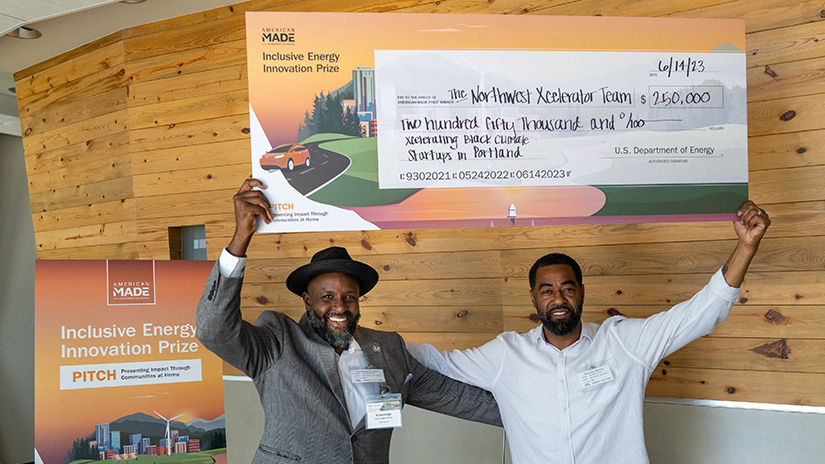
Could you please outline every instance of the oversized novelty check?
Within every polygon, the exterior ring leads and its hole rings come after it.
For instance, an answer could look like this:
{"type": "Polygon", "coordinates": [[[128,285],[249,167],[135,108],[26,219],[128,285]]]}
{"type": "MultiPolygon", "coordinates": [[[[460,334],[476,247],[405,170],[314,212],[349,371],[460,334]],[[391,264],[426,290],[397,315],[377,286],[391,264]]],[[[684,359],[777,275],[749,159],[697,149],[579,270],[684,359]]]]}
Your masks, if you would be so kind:
{"type": "Polygon", "coordinates": [[[403,15],[248,12],[247,30],[253,175],[265,182],[277,216],[272,224],[259,226],[261,231],[355,230],[422,227],[474,227],[579,223],[728,220],[747,197],[747,127],[744,22],[736,20],[464,15],[403,15]]]}

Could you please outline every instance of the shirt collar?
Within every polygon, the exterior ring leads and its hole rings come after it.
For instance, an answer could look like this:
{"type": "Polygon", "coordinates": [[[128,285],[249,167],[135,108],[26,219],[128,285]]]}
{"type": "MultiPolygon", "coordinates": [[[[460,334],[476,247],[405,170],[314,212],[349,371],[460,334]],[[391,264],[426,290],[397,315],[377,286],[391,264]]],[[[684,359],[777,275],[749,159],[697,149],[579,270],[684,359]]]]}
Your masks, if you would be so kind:
{"type": "Polygon", "coordinates": [[[598,324],[588,323],[582,322],[582,330],[581,337],[587,338],[588,340],[592,342],[598,330],[599,326],[598,324]]]}
{"type": "MultiPolygon", "coordinates": [[[[599,325],[597,324],[586,323],[582,322],[582,330],[579,339],[568,347],[569,348],[578,344],[582,338],[586,338],[591,343],[598,329],[599,325]]],[[[534,346],[539,347],[545,345],[556,347],[546,341],[543,334],[543,326],[540,325],[531,331],[531,335],[534,340],[534,346]]]]}
{"type": "Polygon", "coordinates": [[[358,352],[356,351],[361,351],[361,349],[360,345],[354,337],[351,340],[349,345],[347,349],[342,353],[352,354],[358,352]]]}

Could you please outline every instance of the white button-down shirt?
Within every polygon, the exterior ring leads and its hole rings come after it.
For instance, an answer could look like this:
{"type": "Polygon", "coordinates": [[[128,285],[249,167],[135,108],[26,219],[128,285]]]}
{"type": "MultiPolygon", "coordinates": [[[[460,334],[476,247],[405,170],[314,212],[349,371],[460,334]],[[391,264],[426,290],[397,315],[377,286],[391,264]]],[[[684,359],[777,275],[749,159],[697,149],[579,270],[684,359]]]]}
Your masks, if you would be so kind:
{"type": "MultiPolygon", "coordinates": [[[[368,396],[379,394],[380,386],[374,383],[353,383],[352,378],[352,371],[359,369],[363,369],[368,366],[368,362],[358,342],[354,338],[350,343],[349,348],[340,354],[338,361],[338,369],[353,430],[366,415],[366,400],[368,396]]],[[[224,248],[218,262],[220,272],[222,276],[230,278],[239,278],[243,276],[247,257],[235,257],[224,248]]]]}
{"type": "Polygon", "coordinates": [[[498,402],[503,422],[508,435],[513,462],[519,464],[554,463],[648,463],[642,422],[644,393],[649,377],[661,359],[695,339],[711,332],[716,324],[724,320],[739,295],[739,289],[728,286],[721,272],[716,272],[708,285],[688,301],[646,319],[630,319],[620,316],[611,317],[601,324],[583,323],[581,338],[562,351],[545,341],[541,326],[526,333],[506,332],[481,347],[460,351],[440,352],[430,345],[407,344],[410,352],[427,366],[454,378],[490,390],[498,402]],[[588,385],[586,371],[599,374],[600,382],[588,385]]]}
{"type": "Polygon", "coordinates": [[[357,341],[353,338],[350,343],[348,349],[341,353],[339,357],[338,368],[353,429],[355,429],[359,423],[366,415],[366,401],[369,396],[379,395],[380,387],[378,383],[356,383],[352,381],[352,373],[356,370],[368,368],[368,361],[357,341]]]}

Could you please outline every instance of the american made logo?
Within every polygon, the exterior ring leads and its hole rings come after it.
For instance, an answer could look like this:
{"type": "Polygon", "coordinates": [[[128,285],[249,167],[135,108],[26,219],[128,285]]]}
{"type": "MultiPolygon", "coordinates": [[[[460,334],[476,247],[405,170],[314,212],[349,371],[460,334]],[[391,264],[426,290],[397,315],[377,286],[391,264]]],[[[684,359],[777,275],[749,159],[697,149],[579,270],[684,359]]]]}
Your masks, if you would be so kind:
{"type": "Polygon", "coordinates": [[[262,37],[262,41],[264,44],[275,45],[287,45],[294,44],[296,33],[295,28],[287,27],[263,27],[261,33],[262,37]]]}
{"type": "Polygon", "coordinates": [[[155,291],[155,274],[154,261],[107,261],[107,305],[133,305],[137,304],[152,305],[156,304],[155,291]]]}

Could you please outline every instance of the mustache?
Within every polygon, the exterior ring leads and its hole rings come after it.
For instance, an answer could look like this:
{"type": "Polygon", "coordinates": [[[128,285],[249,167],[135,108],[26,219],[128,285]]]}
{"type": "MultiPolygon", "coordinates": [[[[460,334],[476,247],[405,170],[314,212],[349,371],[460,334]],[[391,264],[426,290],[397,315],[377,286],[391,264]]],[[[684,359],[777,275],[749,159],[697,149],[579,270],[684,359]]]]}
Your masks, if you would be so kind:
{"type": "Polygon", "coordinates": [[[548,308],[548,311],[551,311],[559,309],[564,309],[572,312],[574,309],[573,307],[566,303],[565,303],[558,305],[554,305],[548,308]]]}
{"type": "Polygon", "coordinates": [[[334,316],[338,317],[339,316],[344,316],[350,319],[354,318],[355,316],[351,311],[347,310],[341,313],[335,314],[330,313],[324,314],[323,318],[326,322],[330,317],[334,316]]]}

